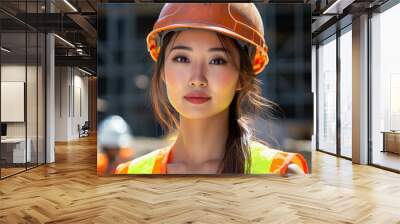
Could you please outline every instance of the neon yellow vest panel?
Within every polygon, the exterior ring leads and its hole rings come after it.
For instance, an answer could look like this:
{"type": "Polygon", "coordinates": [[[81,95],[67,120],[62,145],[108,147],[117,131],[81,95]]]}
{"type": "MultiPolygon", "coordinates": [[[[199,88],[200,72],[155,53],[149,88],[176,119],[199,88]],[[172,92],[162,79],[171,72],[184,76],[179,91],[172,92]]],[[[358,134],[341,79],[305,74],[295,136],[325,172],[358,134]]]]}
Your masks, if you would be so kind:
{"type": "MultiPolygon", "coordinates": [[[[304,173],[308,173],[308,168],[307,163],[302,155],[297,153],[290,153],[270,148],[258,142],[254,141],[250,143],[251,163],[250,171],[246,169],[245,173],[252,174],[260,174],[285,173],[288,165],[291,163],[295,163],[304,173]]],[[[166,174],[166,166],[169,154],[169,148],[162,148],[154,151],[128,162],[120,164],[117,168],[115,174],[166,174]]],[[[245,165],[247,166],[248,160],[245,165]]]]}

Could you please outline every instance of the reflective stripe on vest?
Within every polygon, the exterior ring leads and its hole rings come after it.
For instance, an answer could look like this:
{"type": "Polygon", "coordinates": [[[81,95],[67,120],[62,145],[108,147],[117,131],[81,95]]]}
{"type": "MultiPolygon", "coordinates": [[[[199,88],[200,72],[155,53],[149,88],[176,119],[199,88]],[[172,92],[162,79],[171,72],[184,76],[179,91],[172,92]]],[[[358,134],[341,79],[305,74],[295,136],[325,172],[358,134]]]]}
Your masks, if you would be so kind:
{"type": "MultiPolygon", "coordinates": [[[[308,168],[307,163],[302,155],[297,153],[290,153],[270,148],[260,143],[254,141],[250,143],[251,157],[251,162],[250,173],[246,169],[245,173],[254,174],[266,174],[277,173],[284,174],[286,171],[290,163],[297,164],[304,173],[308,173],[308,168]]],[[[133,160],[119,165],[117,168],[115,173],[120,174],[166,174],[166,165],[172,160],[172,156],[170,152],[171,148],[167,147],[165,148],[159,149],[133,160]]],[[[248,161],[246,159],[245,164],[247,168],[248,161]]]]}

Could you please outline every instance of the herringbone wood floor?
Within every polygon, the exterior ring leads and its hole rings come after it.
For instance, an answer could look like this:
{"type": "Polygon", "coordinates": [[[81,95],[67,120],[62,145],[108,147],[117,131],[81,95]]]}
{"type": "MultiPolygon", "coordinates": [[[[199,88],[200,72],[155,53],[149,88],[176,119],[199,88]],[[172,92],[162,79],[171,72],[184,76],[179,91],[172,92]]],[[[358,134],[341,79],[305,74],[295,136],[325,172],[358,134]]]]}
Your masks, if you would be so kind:
{"type": "Polygon", "coordinates": [[[0,223],[178,223],[386,223],[400,223],[400,175],[368,166],[352,165],[351,162],[318,152],[313,154],[313,175],[309,177],[291,177],[287,178],[275,176],[209,177],[96,177],[96,138],[90,137],[80,141],[56,145],[56,163],[36,168],[4,180],[0,181],[0,223]]]}

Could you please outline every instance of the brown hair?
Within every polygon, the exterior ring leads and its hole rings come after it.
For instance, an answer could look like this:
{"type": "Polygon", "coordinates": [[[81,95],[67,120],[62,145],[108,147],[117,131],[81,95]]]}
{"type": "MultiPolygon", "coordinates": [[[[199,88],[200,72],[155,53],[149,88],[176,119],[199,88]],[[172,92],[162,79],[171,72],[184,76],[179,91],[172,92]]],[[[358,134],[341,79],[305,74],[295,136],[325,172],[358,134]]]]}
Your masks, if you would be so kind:
{"type": "MultiPolygon", "coordinates": [[[[229,132],[226,144],[226,149],[222,163],[222,173],[235,173],[242,174],[250,170],[251,164],[251,158],[249,146],[251,139],[255,139],[248,125],[250,117],[249,115],[260,114],[263,108],[271,108],[274,104],[261,96],[261,83],[256,77],[252,68],[251,57],[246,50],[242,47],[232,38],[217,33],[219,39],[224,49],[227,41],[232,41],[239,52],[240,58],[240,65],[236,65],[239,71],[239,81],[241,85],[241,89],[235,93],[234,97],[229,107],[229,132]]],[[[167,33],[162,40],[163,44],[161,46],[154,73],[152,77],[151,96],[153,109],[157,118],[162,126],[167,131],[176,130],[179,124],[179,115],[169,102],[167,96],[166,88],[161,76],[161,72],[164,66],[166,50],[174,35],[180,31],[176,31],[167,33]]]]}

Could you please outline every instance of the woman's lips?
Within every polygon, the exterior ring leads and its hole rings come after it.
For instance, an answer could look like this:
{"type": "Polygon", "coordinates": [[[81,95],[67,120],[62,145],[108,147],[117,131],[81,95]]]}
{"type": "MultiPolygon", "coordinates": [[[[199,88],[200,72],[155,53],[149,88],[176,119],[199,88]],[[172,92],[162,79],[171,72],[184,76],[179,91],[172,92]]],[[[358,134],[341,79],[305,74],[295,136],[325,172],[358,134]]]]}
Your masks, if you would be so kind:
{"type": "Polygon", "coordinates": [[[188,101],[194,104],[201,104],[206,102],[211,99],[209,98],[211,97],[185,97],[187,96],[183,97],[188,101]]]}
{"type": "Polygon", "coordinates": [[[207,94],[201,91],[194,91],[185,95],[184,98],[190,102],[196,104],[201,104],[206,102],[212,98],[207,95],[207,94]]]}

